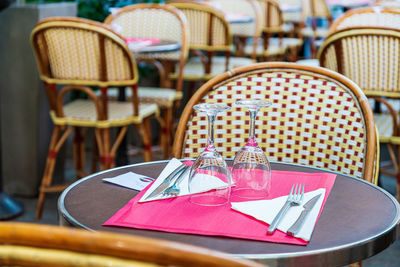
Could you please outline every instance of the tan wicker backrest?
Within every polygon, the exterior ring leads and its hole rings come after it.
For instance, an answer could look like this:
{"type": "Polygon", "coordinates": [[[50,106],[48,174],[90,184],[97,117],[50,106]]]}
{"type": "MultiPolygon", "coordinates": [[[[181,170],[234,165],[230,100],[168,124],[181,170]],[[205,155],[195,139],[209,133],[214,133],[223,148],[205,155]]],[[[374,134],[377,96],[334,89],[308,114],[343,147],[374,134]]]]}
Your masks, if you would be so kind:
{"type": "Polygon", "coordinates": [[[28,223],[2,222],[0,226],[0,266],[32,266],[51,267],[56,266],[61,267],[82,266],[118,266],[122,267],[141,266],[145,267],[156,266],[231,266],[240,267],[251,266],[258,267],[265,266],[252,261],[234,258],[230,255],[190,245],[169,241],[124,234],[120,234],[98,231],[94,232],[81,229],[76,229],[64,227],[28,223]]]}
{"type": "Polygon", "coordinates": [[[218,3],[221,8],[223,8],[223,12],[227,13],[231,13],[242,14],[246,15],[253,19],[253,21],[245,23],[232,23],[229,25],[230,27],[231,34],[235,36],[252,37],[256,38],[261,36],[262,16],[261,8],[257,0],[218,0],[217,4],[218,3]]]}
{"type": "Polygon", "coordinates": [[[318,56],[321,66],[328,68],[341,73],[352,80],[359,85],[368,96],[379,96],[400,97],[400,29],[395,29],[372,27],[361,27],[359,28],[349,28],[333,33],[327,37],[320,50],[318,56]]]}
{"type": "Polygon", "coordinates": [[[36,26],[31,35],[31,40],[39,67],[41,79],[47,83],[54,84],[65,84],[96,85],[101,87],[137,84],[137,71],[135,62],[127,46],[122,37],[101,24],[96,22],[84,19],[65,17],[66,18],[54,17],[48,19],[43,20],[36,26]]]}
{"type": "Polygon", "coordinates": [[[261,7],[262,13],[262,27],[264,32],[269,32],[274,33],[281,32],[282,30],[282,25],[284,24],[283,17],[282,13],[279,6],[279,2],[275,0],[258,0],[259,3],[261,7]]]}
{"type": "Polygon", "coordinates": [[[170,52],[143,54],[138,54],[138,58],[149,57],[153,59],[162,59],[179,61],[183,55],[183,61],[186,60],[188,49],[188,45],[187,41],[189,32],[188,31],[186,18],[182,12],[175,8],[169,5],[147,4],[137,4],[123,7],[117,14],[108,16],[104,23],[108,25],[120,34],[125,38],[135,37],[138,38],[158,38],[163,40],[176,41],[181,45],[180,51],[170,52]]]}
{"type": "Polygon", "coordinates": [[[190,36],[190,49],[194,49],[210,51],[230,51],[232,42],[232,39],[230,31],[229,24],[225,19],[224,14],[210,5],[198,2],[182,1],[173,1],[168,4],[181,10],[185,15],[188,21],[190,36]]]}
{"type": "Polygon", "coordinates": [[[384,0],[382,1],[376,1],[375,6],[385,7],[387,8],[396,9],[400,10],[400,2],[396,0],[384,0]]]}
{"type": "Polygon", "coordinates": [[[264,150],[271,161],[301,164],[335,171],[372,181],[376,142],[373,114],[367,99],[359,87],[349,79],[337,73],[318,67],[311,67],[288,63],[276,62],[278,63],[261,63],[235,69],[215,77],[201,87],[187,104],[179,122],[173,150],[175,158],[196,158],[205,147],[207,135],[207,122],[204,114],[193,111],[193,105],[202,102],[221,102],[229,105],[232,109],[218,115],[215,124],[215,144],[218,151],[226,158],[232,159],[237,151],[244,145],[248,138],[249,128],[249,116],[246,109],[237,107],[233,104],[239,99],[254,98],[269,99],[273,106],[259,110],[256,122],[256,136],[260,147],[264,150]]]}
{"type": "Polygon", "coordinates": [[[384,8],[376,6],[372,7],[369,7],[358,9],[348,11],[339,18],[333,22],[330,28],[330,33],[347,28],[351,27],[366,26],[370,26],[375,27],[375,26],[391,28],[400,28],[400,11],[388,8],[384,8]]]}
{"type": "Polygon", "coordinates": [[[302,3],[302,14],[303,20],[304,20],[311,17],[312,18],[327,18],[330,22],[331,20],[331,13],[329,8],[325,0],[303,0],[302,3]]]}

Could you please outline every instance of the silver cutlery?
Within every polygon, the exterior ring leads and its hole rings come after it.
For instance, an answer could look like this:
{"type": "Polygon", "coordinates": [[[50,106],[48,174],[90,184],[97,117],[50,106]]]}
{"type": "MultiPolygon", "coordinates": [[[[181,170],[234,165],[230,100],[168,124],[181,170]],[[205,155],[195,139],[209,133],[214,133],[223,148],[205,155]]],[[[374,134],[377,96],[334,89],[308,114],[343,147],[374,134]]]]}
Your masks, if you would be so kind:
{"type": "Polygon", "coordinates": [[[187,166],[183,173],[180,174],[175,180],[172,185],[169,186],[162,194],[163,196],[174,197],[178,196],[180,192],[180,188],[179,186],[184,177],[185,177],[190,170],[192,168],[189,166],[187,166]]]}
{"type": "Polygon", "coordinates": [[[293,225],[288,229],[287,234],[290,236],[295,236],[299,232],[305,221],[308,215],[312,209],[318,201],[321,195],[320,193],[312,198],[307,202],[303,205],[304,209],[301,213],[299,217],[293,225]]]}
{"type": "Polygon", "coordinates": [[[164,180],[158,187],[154,189],[154,191],[149,194],[146,198],[146,200],[147,200],[156,196],[163,192],[164,190],[170,186],[172,180],[184,170],[186,166],[182,164],[178,167],[169,175],[164,180]]]}
{"type": "Polygon", "coordinates": [[[268,235],[272,235],[282,219],[285,215],[289,209],[289,208],[293,206],[300,205],[303,199],[304,193],[304,184],[295,184],[297,185],[293,185],[286,201],[284,205],[273,220],[269,227],[268,228],[267,233],[268,235]]]}

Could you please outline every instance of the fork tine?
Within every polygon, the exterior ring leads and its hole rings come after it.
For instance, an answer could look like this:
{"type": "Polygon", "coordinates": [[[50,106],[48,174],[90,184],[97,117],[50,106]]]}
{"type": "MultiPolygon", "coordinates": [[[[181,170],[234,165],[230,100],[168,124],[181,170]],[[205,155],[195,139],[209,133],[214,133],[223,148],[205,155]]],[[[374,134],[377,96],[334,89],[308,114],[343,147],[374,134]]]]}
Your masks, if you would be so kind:
{"type": "Polygon", "coordinates": [[[304,196],[305,184],[302,185],[302,190],[300,200],[302,202],[304,196]]]}

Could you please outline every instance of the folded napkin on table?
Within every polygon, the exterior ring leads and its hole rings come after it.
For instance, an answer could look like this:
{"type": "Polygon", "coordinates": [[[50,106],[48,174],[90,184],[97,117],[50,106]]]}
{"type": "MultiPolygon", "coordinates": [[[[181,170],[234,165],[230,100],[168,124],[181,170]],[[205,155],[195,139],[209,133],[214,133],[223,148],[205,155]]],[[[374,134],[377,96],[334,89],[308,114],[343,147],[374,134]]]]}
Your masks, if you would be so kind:
{"type": "MultiPolygon", "coordinates": [[[[325,197],[325,188],[321,188],[319,189],[305,193],[302,204],[298,206],[292,206],[288,211],[279,224],[277,228],[279,230],[286,233],[289,228],[293,225],[303,210],[303,205],[316,195],[321,194],[321,196],[308,215],[299,233],[294,236],[300,238],[306,241],[310,240],[315,225],[325,197]]],[[[287,199],[287,196],[283,196],[268,200],[261,200],[241,202],[235,202],[231,203],[233,209],[255,218],[258,220],[271,224],[273,220],[285,203],[287,199]]]]}
{"type": "MultiPolygon", "coordinates": [[[[163,199],[172,198],[172,196],[167,196],[160,194],[148,199],[146,198],[157,188],[161,185],[164,181],[175,169],[184,164],[188,166],[192,164],[191,160],[183,163],[175,158],[172,158],[169,162],[152,185],[148,188],[146,192],[141,198],[138,202],[143,202],[156,200],[163,199]]],[[[217,188],[223,188],[228,185],[222,181],[214,176],[203,174],[204,183],[197,185],[193,185],[194,190],[193,190],[192,194],[204,192],[217,188]]],[[[189,195],[188,182],[190,172],[186,172],[186,174],[179,183],[179,187],[180,191],[178,195],[179,196],[189,195]]],[[[171,186],[174,181],[175,179],[171,181],[171,186]]]]}
{"type": "Polygon", "coordinates": [[[123,174],[122,174],[112,178],[103,178],[102,180],[106,182],[112,183],[118,185],[128,188],[140,191],[142,190],[150,184],[154,179],[143,175],[132,172],[128,172],[123,174]]]}

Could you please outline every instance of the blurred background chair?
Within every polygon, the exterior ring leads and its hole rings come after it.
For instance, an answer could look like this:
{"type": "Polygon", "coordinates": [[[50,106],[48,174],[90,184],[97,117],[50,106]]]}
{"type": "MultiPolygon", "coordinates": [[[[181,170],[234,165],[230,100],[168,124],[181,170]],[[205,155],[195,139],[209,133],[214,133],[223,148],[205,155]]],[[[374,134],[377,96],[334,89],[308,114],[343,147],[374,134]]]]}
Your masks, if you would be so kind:
{"type": "MultiPolygon", "coordinates": [[[[399,76],[400,70],[399,62],[400,54],[400,29],[383,27],[352,27],[337,31],[332,33],[325,41],[319,52],[318,56],[321,66],[328,68],[343,74],[352,80],[360,86],[366,95],[382,105],[381,112],[373,114],[379,131],[380,141],[388,146],[395,173],[388,172],[386,168],[381,168],[381,172],[394,175],[397,179],[397,195],[400,200],[400,180],[399,161],[400,145],[399,120],[398,113],[400,109],[400,80],[399,76]],[[397,160],[392,146],[392,145],[397,145],[397,160]]],[[[369,13],[363,13],[364,15],[369,14],[374,17],[377,14],[369,13]]]]}
{"type": "MultiPolygon", "coordinates": [[[[203,82],[229,69],[239,66],[248,65],[254,62],[251,59],[242,57],[231,57],[231,51],[233,42],[229,24],[222,12],[211,5],[205,3],[188,1],[171,1],[169,4],[181,10],[185,15],[188,21],[190,38],[189,45],[191,57],[187,61],[184,67],[183,80],[191,82],[189,95],[191,95],[194,89],[194,82],[203,82]]],[[[169,76],[173,79],[177,79],[177,72],[169,76]]]]}
{"type": "Polygon", "coordinates": [[[272,102],[272,107],[260,109],[256,122],[256,134],[259,146],[264,150],[270,161],[293,163],[327,169],[376,183],[377,175],[376,152],[377,144],[373,114],[366,97],[359,87],[349,79],[335,72],[318,67],[311,67],[288,63],[257,63],[250,66],[237,68],[216,77],[204,84],[190,100],[186,106],[179,123],[173,148],[173,155],[178,158],[196,158],[200,152],[201,148],[206,146],[207,129],[201,121],[205,121],[203,113],[194,112],[193,106],[198,103],[226,103],[232,108],[218,116],[215,122],[215,147],[224,158],[233,159],[236,153],[247,141],[249,128],[249,120],[246,110],[234,105],[237,100],[251,98],[266,99],[272,102]]]}
{"type": "MultiPolygon", "coordinates": [[[[134,56],[138,62],[146,62],[154,65],[158,67],[160,79],[160,88],[148,87],[140,86],[138,90],[139,103],[156,103],[160,109],[162,114],[161,127],[161,140],[164,156],[164,158],[168,158],[170,153],[171,137],[173,134],[173,125],[174,114],[182,98],[183,72],[183,67],[187,57],[188,51],[188,28],[186,19],[182,12],[175,8],[169,5],[147,4],[135,4],[123,8],[116,13],[111,15],[106,18],[105,23],[122,35],[126,40],[130,38],[152,38],[162,41],[170,41],[178,43],[180,48],[175,51],[166,51],[147,53],[134,52],[134,56]],[[172,85],[169,75],[175,72],[175,65],[177,70],[176,85],[172,85]]],[[[114,90],[112,93],[115,99],[118,91],[114,90]]],[[[127,98],[131,99],[131,94],[127,94],[127,98]]]]}
{"type": "Polygon", "coordinates": [[[32,32],[31,39],[38,65],[40,76],[45,85],[50,108],[50,114],[54,127],[44,172],[40,188],[36,216],[40,219],[44,203],[46,193],[62,191],[67,185],[51,185],[53,177],[54,168],[58,152],[72,131],[74,132],[74,162],[78,178],[86,176],[84,169],[85,164],[84,145],[84,132],[86,128],[93,128],[100,160],[100,165],[102,170],[113,167],[117,149],[125,135],[129,125],[133,125],[140,131],[143,142],[145,161],[151,161],[151,142],[150,117],[158,114],[158,107],[154,104],[139,104],[137,96],[137,70],[135,62],[123,38],[103,25],[99,23],[84,19],[74,18],[53,17],[39,22],[32,32]],[[108,101],[107,90],[111,86],[125,86],[131,88],[133,96],[131,102],[108,101]],[[76,99],[70,102],[66,101],[69,94],[75,91],[81,92],[86,95],[87,99],[76,99]],[[110,141],[113,135],[109,129],[119,127],[114,143],[110,141]],[[94,91],[93,87],[100,88],[101,94],[99,98],[94,91]],[[57,91],[57,85],[64,85],[61,90],[57,91]]]}
{"type": "Polygon", "coordinates": [[[119,266],[123,267],[134,266],[148,267],[153,266],[213,266],[258,267],[265,266],[249,260],[234,258],[227,254],[195,246],[165,240],[129,235],[101,232],[95,232],[64,227],[24,223],[0,223],[0,265],[5,266],[119,266]]]}

